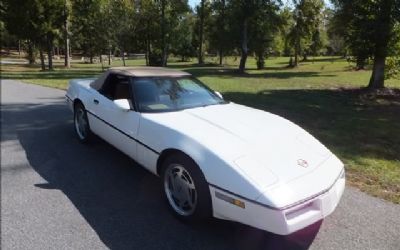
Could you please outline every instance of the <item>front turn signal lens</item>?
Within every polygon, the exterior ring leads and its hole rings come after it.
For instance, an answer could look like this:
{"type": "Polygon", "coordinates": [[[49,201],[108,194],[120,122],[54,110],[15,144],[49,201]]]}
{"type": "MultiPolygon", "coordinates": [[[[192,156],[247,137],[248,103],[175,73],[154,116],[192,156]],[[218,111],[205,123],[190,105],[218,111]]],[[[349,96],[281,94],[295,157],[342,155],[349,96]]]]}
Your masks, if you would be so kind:
{"type": "Polygon", "coordinates": [[[242,201],[229,196],[216,191],[215,194],[216,197],[227,202],[239,207],[243,208],[244,210],[245,206],[245,203],[242,201]]]}

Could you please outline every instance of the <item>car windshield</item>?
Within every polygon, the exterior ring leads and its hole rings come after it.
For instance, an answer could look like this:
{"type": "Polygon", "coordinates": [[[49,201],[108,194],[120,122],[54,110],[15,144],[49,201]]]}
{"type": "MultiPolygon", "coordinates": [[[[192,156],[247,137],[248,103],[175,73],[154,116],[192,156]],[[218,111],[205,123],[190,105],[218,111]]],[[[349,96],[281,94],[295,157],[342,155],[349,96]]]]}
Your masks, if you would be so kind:
{"type": "Polygon", "coordinates": [[[208,106],[210,105],[225,104],[226,102],[214,92],[207,87],[198,80],[191,77],[151,77],[147,78],[135,78],[133,82],[134,86],[134,93],[137,106],[140,112],[163,112],[174,111],[191,108],[208,106]]]}

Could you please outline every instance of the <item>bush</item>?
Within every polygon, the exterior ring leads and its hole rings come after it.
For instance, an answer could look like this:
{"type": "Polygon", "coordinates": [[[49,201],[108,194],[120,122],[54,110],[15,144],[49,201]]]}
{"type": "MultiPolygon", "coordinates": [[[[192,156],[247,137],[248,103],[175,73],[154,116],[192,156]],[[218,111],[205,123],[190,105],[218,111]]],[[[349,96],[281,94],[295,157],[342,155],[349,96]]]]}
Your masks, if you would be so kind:
{"type": "Polygon", "coordinates": [[[385,72],[385,79],[396,78],[396,79],[400,79],[400,57],[390,57],[386,59],[385,72]]]}

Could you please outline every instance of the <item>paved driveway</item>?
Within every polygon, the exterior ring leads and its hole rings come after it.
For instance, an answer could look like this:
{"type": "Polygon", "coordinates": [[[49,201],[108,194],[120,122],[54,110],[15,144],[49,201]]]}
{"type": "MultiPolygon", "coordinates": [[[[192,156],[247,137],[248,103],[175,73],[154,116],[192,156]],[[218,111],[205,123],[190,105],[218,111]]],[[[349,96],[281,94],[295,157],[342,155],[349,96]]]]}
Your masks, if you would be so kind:
{"type": "Polygon", "coordinates": [[[90,146],[81,145],[75,138],[72,127],[71,114],[64,104],[64,91],[20,83],[15,81],[3,80],[1,88],[1,116],[2,121],[1,138],[1,231],[2,249],[205,249],[400,249],[400,206],[371,197],[348,186],[337,210],[326,220],[288,237],[280,237],[231,222],[213,220],[196,226],[186,225],[178,221],[168,212],[167,207],[161,196],[161,189],[159,180],[112,147],[99,139],[90,146]]]}

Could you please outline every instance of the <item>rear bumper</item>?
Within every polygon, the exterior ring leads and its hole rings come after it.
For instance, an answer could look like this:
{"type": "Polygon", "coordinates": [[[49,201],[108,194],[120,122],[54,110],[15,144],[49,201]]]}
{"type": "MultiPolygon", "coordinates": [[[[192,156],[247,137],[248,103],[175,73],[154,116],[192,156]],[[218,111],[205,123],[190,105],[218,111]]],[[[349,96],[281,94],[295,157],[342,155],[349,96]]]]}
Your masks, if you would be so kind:
{"type": "Polygon", "coordinates": [[[334,211],[339,202],[344,190],[345,186],[344,169],[342,174],[330,188],[315,196],[302,202],[288,208],[280,209],[270,207],[253,201],[245,200],[241,197],[236,196],[229,192],[218,188],[214,186],[210,186],[213,208],[214,217],[229,220],[235,221],[280,235],[287,235],[302,229],[323,219],[334,211]],[[235,205],[226,201],[230,198],[222,199],[220,195],[232,198],[243,202],[242,206],[235,205]]]}

